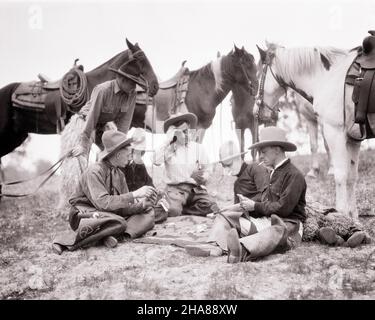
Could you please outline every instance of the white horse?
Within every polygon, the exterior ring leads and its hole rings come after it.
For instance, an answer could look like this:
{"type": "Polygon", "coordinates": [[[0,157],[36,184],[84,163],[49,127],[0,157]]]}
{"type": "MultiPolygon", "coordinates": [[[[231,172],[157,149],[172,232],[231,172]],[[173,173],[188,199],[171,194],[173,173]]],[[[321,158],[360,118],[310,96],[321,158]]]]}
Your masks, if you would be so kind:
{"type": "Polygon", "coordinates": [[[317,178],[320,172],[320,166],[318,153],[318,149],[319,145],[318,140],[319,133],[321,134],[323,139],[325,150],[327,154],[329,166],[328,175],[333,175],[333,168],[331,164],[331,158],[330,153],[325,137],[324,137],[322,125],[319,122],[318,115],[314,112],[313,105],[299,94],[292,90],[287,90],[287,94],[279,99],[279,108],[281,109],[288,108],[297,113],[298,121],[298,128],[302,128],[304,123],[306,124],[306,128],[308,133],[310,142],[311,160],[311,167],[306,176],[313,178],[317,178]]]}
{"type": "Polygon", "coordinates": [[[336,208],[356,219],[358,218],[355,190],[358,172],[360,142],[350,139],[347,135],[347,130],[353,118],[354,106],[351,99],[353,87],[344,84],[345,77],[348,70],[357,54],[357,50],[343,50],[330,47],[319,47],[286,48],[273,44],[267,44],[267,51],[259,49],[263,66],[260,76],[261,80],[258,93],[258,105],[264,109],[272,109],[280,97],[288,87],[294,89],[313,104],[313,109],[318,115],[323,126],[324,134],[331,154],[336,186],[336,208]],[[345,94],[345,106],[344,103],[344,92],[345,94]]]}

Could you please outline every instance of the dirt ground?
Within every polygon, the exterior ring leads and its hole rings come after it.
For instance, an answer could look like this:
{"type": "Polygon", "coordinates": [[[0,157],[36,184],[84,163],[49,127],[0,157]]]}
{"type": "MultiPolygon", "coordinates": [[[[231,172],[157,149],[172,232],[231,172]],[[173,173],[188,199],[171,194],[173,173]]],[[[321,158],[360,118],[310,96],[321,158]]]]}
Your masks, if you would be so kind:
{"type": "MultiPolygon", "coordinates": [[[[58,201],[57,184],[58,176],[35,195],[21,199],[4,198],[0,204],[0,299],[7,299],[375,299],[375,243],[357,248],[330,247],[315,243],[304,243],[298,248],[284,254],[272,255],[256,262],[249,262],[232,265],[226,263],[226,256],[202,258],[189,256],[183,248],[171,245],[161,245],[130,242],[121,244],[116,248],[110,249],[99,246],[73,252],[65,252],[60,256],[53,253],[50,248],[54,234],[68,229],[68,222],[56,209],[58,201]]],[[[357,190],[359,211],[363,215],[360,219],[367,231],[375,238],[373,181],[375,176],[374,159],[375,151],[361,152],[360,178],[357,190]]],[[[188,239],[203,240],[214,220],[208,218],[184,216],[170,219],[151,230],[158,236],[181,236],[188,239]]],[[[327,205],[334,205],[334,182],[332,177],[326,177],[326,158],[323,154],[320,180],[308,179],[308,195],[315,200],[327,205]]],[[[208,188],[221,207],[232,202],[233,177],[221,176],[219,169],[213,176],[208,188]]],[[[299,156],[292,160],[304,173],[308,171],[308,156],[299,156]]],[[[7,192],[28,191],[18,188],[6,188],[7,192]]],[[[33,189],[33,185],[26,187],[33,189]]]]}

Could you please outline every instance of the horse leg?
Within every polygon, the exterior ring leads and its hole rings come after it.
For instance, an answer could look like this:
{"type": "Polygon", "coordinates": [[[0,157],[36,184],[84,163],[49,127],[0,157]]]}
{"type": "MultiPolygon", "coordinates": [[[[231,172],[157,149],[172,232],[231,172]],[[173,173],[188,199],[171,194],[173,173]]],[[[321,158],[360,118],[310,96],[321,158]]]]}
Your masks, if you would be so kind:
{"type": "MultiPolygon", "coordinates": [[[[2,185],[3,181],[5,181],[4,173],[2,169],[1,158],[0,159],[0,195],[2,192],[2,185]]],[[[0,202],[1,200],[1,195],[0,197],[0,202]]]]}
{"type": "Polygon", "coordinates": [[[348,138],[347,144],[347,148],[349,157],[349,172],[347,184],[349,210],[349,214],[354,220],[358,220],[358,212],[356,200],[356,192],[355,194],[357,180],[358,176],[358,168],[359,160],[360,142],[352,140],[348,138]]]}
{"type": "MultiPolygon", "coordinates": [[[[244,150],[244,133],[245,129],[240,129],[236,127],[236,134],[240,147],[240,152],[242,153],[244,150]]],[[[242,154],[241,156],[242,160],[244,160],[244,156],[246,155],[242,154]]]]}
{"type": "Polygon", "coordinates": [[[349,213],[348,190],[347,186],[349,171],[349,157],[346,140],[346,134],[341,128],[337,127],[327,124],[323,126],[325,138],[326,137],[329,148],[331,150],[332,162],[334,169],[334,173],[336,189],[336,209],[341,212],[348,215],[349,213]]]}
{"type": "Polygon", "coordinates": [[[0,139],[1,143],[0,150],[0,195],[2,192],[2,188],[1,181],[2,183],[5,179],[5,174],[2,168],[1,161],[1,157],[11,152],[19,146],[25,141],[28,136],[28,133],[24,132],[20,133],[16,133],[7,131],[6,133],[0,134],[0,139]]]}
{"type": "Polygon", "coordinates": [[[333,175],[334,173],[334,171],[332,163],[331,154],[328,145],[327,141],[324,134],[323,126],[321,126],[322,135],[324,143],[324,146],[327,154],[329,167],[327,175],[333,175]]]}
{"type": "Polygon", "coordinates": [[[310,142],[310,146],[312,161],[312,166],[308,173],[307,172],[307,176],[313,178],[317,178],[319,173],[319,161],[317,152],[318,150],[318,122],[313,120],[307,119],[307,126],[309,134],[310,142]]]}
{"type": "Polygon", "coordinates": [[[195,139],[196,142],[201,144],[203,140],[206,130],[207,129],[201,128],[200,128],[196,130],[196,134],[195,139]]]}
{"type": "MultiPolygon", "coordinates": [[[[249,128],[251,132],[252,140],[252,144],[256,143],[259,138],[258,137],[258,128],[255,121],[256,121],[253,117],[251,122],[250,120],[250,122],[251,124],[249,128]]],[[[256,157],[257,153],[256,149],[252,149],[252,151],[251,152],[253,161],[256,161],[256,157]]]]}

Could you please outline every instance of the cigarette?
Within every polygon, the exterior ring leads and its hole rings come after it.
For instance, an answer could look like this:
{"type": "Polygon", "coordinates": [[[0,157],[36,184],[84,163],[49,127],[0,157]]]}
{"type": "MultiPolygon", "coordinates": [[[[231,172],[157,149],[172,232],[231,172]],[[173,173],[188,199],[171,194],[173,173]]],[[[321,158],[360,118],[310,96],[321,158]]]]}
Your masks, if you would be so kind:
{"type": "Polygon", "coordinates": [[[161,202],[160,203],[160,204],[165,212],[168,212],[168,210],[165,205],[161,202]]]}

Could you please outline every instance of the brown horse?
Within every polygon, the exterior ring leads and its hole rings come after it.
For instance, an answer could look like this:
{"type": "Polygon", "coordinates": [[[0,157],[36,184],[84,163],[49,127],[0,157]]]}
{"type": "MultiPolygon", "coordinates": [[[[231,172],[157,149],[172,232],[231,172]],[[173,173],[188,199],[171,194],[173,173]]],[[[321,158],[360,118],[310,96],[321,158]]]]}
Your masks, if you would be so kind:
{"type": "MultiPolygon", "coordinates": [[[[28,133],[49,134],[56,134],[56,124],[51,122],[47,116],[46,112],[17,108],[13,105],[11,97],[14,91],[21,83],[12,83],[0,89],[0,158],[5,155],[11,152],[23,142],[27,138],[28,133]]],[[[86,73],[88,92],[90,95],[93,88],[98,84],[115,78],[115,74],[109,70],[110,67],[117,69],[125,63],[133,64],[138,64],[141,70],[141,74],[148,84],[148,91],[151,96],[155,95],[158,90],[158,83],[157,78],[148,59],[137,43],[133,45],[131,42],[126,39],[128,49],[118,54],[98,67],[86,73]]],[[[59,90],[58,87],[47,96],[46,100],[49,99],[57,103],[61,103],[59,90]]],[[[66,124],[73,114],[80,110],[72,110],[69,106],[63,105],[66,109],[66,116],[64,120],[66,124]]]]}
{"type": "MultiPolygon", "coordinates": [[[[260,110],[258,122],[254,115],[254,110],[255,96],[245,88],[241,86],[237,86],[232,89],[232,95],[230,100],[233,119],[235,125],[236,133],[240,146],[240,151],[242,154],[245,150],[245,136],[244,136],[246,129],[250,130],[253,143],[257,140],[258,130],[258,126],[263,124],[265,126],[275,125],[279,116],[276,112],[269,118],[264,118],[260,110]]],[[[256,157],[256,152],[252,150],[252,157],[254,161],[256,157]]],[[[244,159],[245,153],[240,156],[244,159]]]]}
{"type": "MultiPolygon", "coordinates": [[[[242,90],[252,97],[256,94],[258,83],[256,74],[257,68],[254,61],[254,57],[243,48],[240,49],[234,46],[234,50],[197,70],[193,71],[189,71],[189,81],[185,101],[187,110],[197,115],[198,121],[198,141],[201,142],[204,136],[205,129],[209,128],[212,123],[216,112],[216,108],[224,99],[231,89],[235,96],[238,90],[242,90]]],[[[133,119],[133,125],[147,127],[155,133],[162,133],[162,125],[164,120],[170,116],[170,107],[173,103],[174,98],[172,93],[174,89],[160,89],[154,98],[155,110],[152,105],[147,107],[139,105],[135,108],[133,119]]]]}

